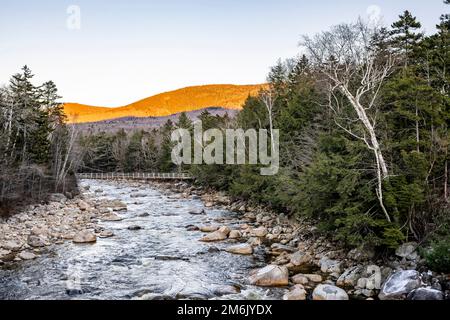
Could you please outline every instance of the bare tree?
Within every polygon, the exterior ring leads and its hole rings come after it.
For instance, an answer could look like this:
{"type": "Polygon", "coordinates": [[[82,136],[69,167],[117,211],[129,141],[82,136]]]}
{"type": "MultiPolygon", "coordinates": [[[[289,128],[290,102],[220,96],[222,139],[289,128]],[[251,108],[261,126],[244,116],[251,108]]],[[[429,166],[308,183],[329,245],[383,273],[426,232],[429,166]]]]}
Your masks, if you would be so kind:
{"type": "Polygon", "coordinates": [[[344,24],[333,27],[330,31],[321,33],[312,38],[305,36],[302,43],[308,52],[310,60],[324,77],[329,97],[329,106],[335,114],[335,121],[337,125],[351,136],[364,142],[367,147],[373,154],[376,162],[377,186],[376,193],[381,207],[388,221],[392,221],[384,205],[382,183],[389,175],[387,166],[376,130],[377,120],[377,99],[384,80],[389,76],[393,69],[394,63],[394,57],[388,52],[382,52],[376,49],[372,42],[377,34],[378,29],[367,24],[360,20],[354,24],[344,24]],[[342,95],[353,110],[350,114],[342,103],[342,95]]]}
{"type": "Polygon", "coordinates": [[[79,130],[75,124],[68,124],[58,128],[54,139],[53,168],[55,179],[55,187],[57,190],[62,187],[66,179],[68,173],[76,170],[81,162],[82,158],[82,153],[77,143],[79,136],[79,130]]]}
{"type": "Polygon", "coordinates": [[[268,115],[270,133],[271,141],[271,151],[273,155],[273,153],[275,149],[273,130],[273,112],[274,104],[276,99],[276,95],[273,88],[269,88],[265,90],[263,90],[260,94],[260,99],[264,105],[267,111],[268,115]]]}

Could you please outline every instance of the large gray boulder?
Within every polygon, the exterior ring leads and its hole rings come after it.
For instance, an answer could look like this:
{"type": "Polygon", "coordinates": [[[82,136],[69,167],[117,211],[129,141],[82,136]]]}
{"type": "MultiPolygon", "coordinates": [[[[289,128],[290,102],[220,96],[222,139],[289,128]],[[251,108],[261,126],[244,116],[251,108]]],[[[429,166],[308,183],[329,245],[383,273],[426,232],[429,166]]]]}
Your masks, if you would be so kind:
{"type": "Polygon", "coordinates": [[[420,275],[417,271],[413,270],[407,270],[405,271],[399,271],[391,274],[382,286],[381,290],[378,296],[380,300],[404,300],[410,292],[422,286],[420,275]]]}

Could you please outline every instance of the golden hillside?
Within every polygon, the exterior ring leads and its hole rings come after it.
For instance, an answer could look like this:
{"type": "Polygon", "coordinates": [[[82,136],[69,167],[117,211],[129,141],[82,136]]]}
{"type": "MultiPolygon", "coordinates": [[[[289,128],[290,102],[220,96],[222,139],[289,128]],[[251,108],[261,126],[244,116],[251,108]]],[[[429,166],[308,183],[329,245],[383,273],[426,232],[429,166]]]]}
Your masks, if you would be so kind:
{"type": "Polygon", "coordinates": [[[206,85],[204,86],[194,86],[160,94],[144,99],[126,106],[116,108],[96,107],[74,103],[64,103],[64,110],[68,118],[68,121],[77,123],[92,122],[132,116],[135,117],[152,117],[167,116],[185,111],[190,111],[202,109],[210,107],[220,107],[230,109],[240,109],[249,95],[254,96],[266,85],[206,85]]]}

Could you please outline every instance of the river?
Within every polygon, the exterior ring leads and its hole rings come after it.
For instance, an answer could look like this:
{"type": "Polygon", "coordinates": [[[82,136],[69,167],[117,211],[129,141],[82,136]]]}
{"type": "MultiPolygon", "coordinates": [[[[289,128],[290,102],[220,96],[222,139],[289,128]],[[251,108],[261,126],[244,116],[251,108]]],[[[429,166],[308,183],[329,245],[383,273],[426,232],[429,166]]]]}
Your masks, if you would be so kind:
{"type": "Polygon", "coordinates": [[[119,199],[128,205],[128,211],[119,214],[125,219],[117,222],[99,222],[100,226],[114,232],[114,238],[98,239],[97,243],[88,245],[78,245],[71,242],[53,246],[36,260],[23,262],[0,270],[0,299],[216,299],[279,299],[282,295],[283,289],[266,289],[248,285],[248,276],[251,269],[264,266],[266,258],[263,247],[252,256],[241,256],[228,253],[222,250],[230,245],[229,241],[210,244],[198,241],[204,234],[199,231],[189,231],[187,226],[194,225],[224,224],[238,228],[240,223],[238,215],[229,211],[206,208],[200,199],[186,199],[177,194],[167,192],[148,184],[87,180],[82,180],[81,186],[91,186],[86,196],[94,196],[100,199],[119,199]],[[190,215],[189,210],[194,207],[206,210],[207,215],[190,215]],[[129,230],[129,226],[139,226],[141,230],[129,230]]]}

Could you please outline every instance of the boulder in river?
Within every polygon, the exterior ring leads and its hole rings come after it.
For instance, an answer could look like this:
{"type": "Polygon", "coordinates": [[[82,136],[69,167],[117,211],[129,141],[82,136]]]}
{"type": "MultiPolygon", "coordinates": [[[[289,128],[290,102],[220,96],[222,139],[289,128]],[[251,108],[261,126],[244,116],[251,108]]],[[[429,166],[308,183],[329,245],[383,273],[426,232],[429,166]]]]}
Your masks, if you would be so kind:
{"type": "Polygon", "coordinates": [[[132,225],[126,228],[129,230],[132,231],[138,231],[142,229],[142,227],[137,225],[132,225]]]}
{"type": "Polygon", "coordinates": [[[207,235],[200,239],[200,241],[205,242],[210,242],[221,241],[227,239],[227,234],[224,233],[219,230],[212,232],[207,234],[207,235]]]}
{"type": "Polygon", "coordinates": [[[79,232],[74,236],[73,241],[75,243],[92,243],[96,242],[97,238],[95,234],[92,232],[88,230],[84,230],[84,231],[79,232]]]}
{"type": "Polygon", "coordinates": [[[101,238],[109,238],[114,236],[114,233],[110,231],[106,230],[105,230],[103,231],[99,234],[100,239],[101,238]]]}
{"type": "Polygon", "coordinates": [[[201,215],[205,214],[205,210],[202,208],[190,208],[188,212],[189,214],[194,215],[201,215]]]}
{"type": "Polygon", "coordinates": [[[391,274],[382,286],[381,291],[378,297],[381,300],[401,300],[405,299],[408,294],[412,291],[420,287],[422,283],[419,272],[412,270],[407,270],[405,271],[399,271],[391,274]]]}
{"type": "Polygon", "coordinates": [[[319,284],[314,290],[312,296],[313,300],[349,300],[349,297],[345,290],[335,286],[327,284],[319,284]]]}
{"type": "Polygon", "coordinates": [[[101,206],[104,208],[109,208],[113,210],[114,211],[126,211],[127,209],[127,205],[123,202],[117,199],[113,200],[109,200],[104,202],[101,206]]]}
{"type": "Polygon", "coordinates": [[[211,225],[207,225],[209,226],[199,226],[198,228],[201,232],[205,232],[207,233],[217,231],[219,228],[219,226],[211,225]]]}
{"type": "Polygon", "coordinates": [[[240,244],[229,247],[224,251],[235,254],[247,255],[251,255],[253,252],[253,247],[250,245],[246,243],[242,243],[244,244],[240,244]]]}
{"type": "Polygon", "coordinates": [[[285,266],[271,265],[270,265],[258,270],[250,276],[250,283],[253,285],[269,287],[287,286],[289,282],[289,274],[288,270],[285,266]]]}

